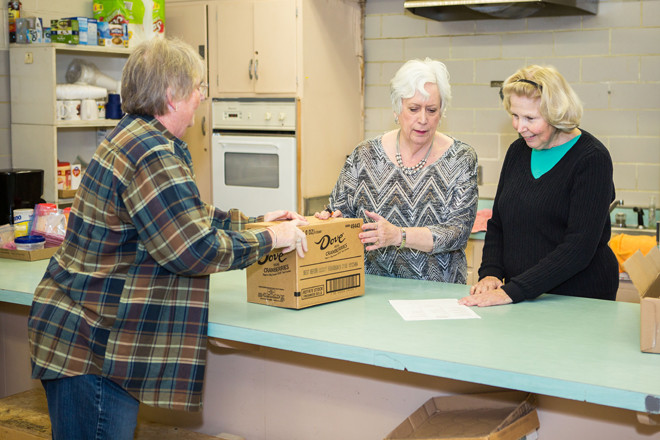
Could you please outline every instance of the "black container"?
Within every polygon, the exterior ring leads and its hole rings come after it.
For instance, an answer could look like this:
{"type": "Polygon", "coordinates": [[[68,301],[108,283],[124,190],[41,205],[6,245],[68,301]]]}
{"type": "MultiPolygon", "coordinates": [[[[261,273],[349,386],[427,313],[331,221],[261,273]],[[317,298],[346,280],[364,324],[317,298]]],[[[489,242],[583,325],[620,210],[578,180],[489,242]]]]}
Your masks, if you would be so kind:
{"type": "Polygon", "coordinates": [[[4,169],[0,171],[0,225],[9,224],[13,223],[13,211],[16,209],[28,209],[33,208],[36,204],[45,202],[42,198],[44,181],[44,170],[22,169],[4,169]]]}

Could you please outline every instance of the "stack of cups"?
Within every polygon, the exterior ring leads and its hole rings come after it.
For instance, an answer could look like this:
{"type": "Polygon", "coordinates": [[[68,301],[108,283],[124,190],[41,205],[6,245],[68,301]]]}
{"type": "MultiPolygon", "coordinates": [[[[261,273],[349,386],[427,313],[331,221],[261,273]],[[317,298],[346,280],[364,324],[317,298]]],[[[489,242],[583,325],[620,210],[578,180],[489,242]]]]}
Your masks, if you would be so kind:
{"type": "Polygon", "coordinates": [[[120,94],[110,93],[108,95],[108,100],[105,109],[105,115],[107,119],[121,119],[123,115],[121,108],[121,103],[120,94]]]}

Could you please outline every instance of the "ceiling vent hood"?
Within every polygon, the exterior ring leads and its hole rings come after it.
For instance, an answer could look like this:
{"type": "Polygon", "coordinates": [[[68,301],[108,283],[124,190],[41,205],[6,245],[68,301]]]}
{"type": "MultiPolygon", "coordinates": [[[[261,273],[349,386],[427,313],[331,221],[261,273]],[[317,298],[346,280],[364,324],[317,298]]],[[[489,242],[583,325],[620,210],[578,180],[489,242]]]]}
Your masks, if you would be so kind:
{"type": "Polygon", "coordinates": [[[566,16],[574,15],[597,14],[598,0],[406,0],[403,7],[413,14],[440,21],[488,19],[500,18],[511,19],[530,17],[566,16]]]}

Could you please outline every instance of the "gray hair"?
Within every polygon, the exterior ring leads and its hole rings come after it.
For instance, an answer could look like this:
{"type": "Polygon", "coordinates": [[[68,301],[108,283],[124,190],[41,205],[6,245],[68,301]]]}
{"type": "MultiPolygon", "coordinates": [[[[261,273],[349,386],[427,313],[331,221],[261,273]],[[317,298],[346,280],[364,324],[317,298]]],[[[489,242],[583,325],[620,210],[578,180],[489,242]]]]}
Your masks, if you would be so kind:
{"type": "Polygon", "coordinates": [[[436,84],[439,90],[441,102],[440,115],[444,116],[448,104],[451,99],[451,90],[449,82],[449,74],[445,65],[441,62],[427,57],[423,60],[417,59],[407,61],[397,72],[390,82],[390,96],[393,110],[397,114],[401,114],[402,104],[402,99],[412,98],[418,90],[427,100],[430,95],[424,88],[426,83],[431,83],[436,84]]]}
{"type": "Polygon", "coordinates": [[[161,38],[155,38],[138,45],[129,57],[123,69],[121,85],[122,109],[125,113],[158,116],[167,114],[168,90],[172,99],[177,100],[185,99],[191,96],[195,89],[204,78],[205,69],[204,62],[200,56],[191,46],[179,39],[161,38]]]}

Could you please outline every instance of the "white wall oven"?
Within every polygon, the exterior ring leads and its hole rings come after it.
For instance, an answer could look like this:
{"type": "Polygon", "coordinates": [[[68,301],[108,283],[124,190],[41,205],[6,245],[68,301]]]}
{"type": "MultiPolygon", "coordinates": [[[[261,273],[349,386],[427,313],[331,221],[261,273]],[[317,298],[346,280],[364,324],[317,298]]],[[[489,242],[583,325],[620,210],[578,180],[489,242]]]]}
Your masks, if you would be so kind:
{"type": "Polygon", "coordinates": [[[249,216],[254,216],[278,209],[297,211],[297,156],[296,133],[296,98],[214,98],[212,111],[213,123],[212,158],[212,194],[214,206],[224,210],[236,207],[249,216]]]}

